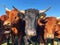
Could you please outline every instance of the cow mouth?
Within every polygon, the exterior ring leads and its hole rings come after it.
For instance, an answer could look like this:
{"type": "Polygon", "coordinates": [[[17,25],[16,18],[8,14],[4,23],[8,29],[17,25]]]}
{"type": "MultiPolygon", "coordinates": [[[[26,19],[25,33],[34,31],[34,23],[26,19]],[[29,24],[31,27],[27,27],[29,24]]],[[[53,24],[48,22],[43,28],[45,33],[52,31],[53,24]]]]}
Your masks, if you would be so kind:
{"type": "Polygon", "coordinates": [[[9,25],[4,25],[4,31],[5,29],[4,34],[7,34],[11,32],[11,26],[9,25]]]}
{"type": "Polygon", "coordinates": [[[54,38],[54,34],[47,34],[47,38],[53,39],[54,38]]]}
{"type": "Polygon", "coordinates": [[[10,29],[12,27],[9,25],[4,25],[4,29],[10,29]]]}

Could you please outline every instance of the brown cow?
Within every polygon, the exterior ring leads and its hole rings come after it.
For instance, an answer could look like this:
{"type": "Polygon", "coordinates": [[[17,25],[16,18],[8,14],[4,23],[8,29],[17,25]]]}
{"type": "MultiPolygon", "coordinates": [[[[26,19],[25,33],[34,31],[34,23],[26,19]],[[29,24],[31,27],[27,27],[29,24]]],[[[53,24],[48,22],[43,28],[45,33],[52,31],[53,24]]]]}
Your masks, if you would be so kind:
{"type": "MultiPolygon", "coordinates": [[[[54,35],[56,30],[55,28],[57,20],[56,21],[56,17],[46,17],[46,21],[47,21],[45,25],[44,34],[44,38],[46,43],[47,39],[49,39],[53,40],[54,39],[54,35]]],[[[52,40],[52,42],[53,42],[53,41],[52,40]]]]}
{"type": "Polygon", "coordinates": [[[8,18],[7,15],[4,15],[0,16],[0,40],[1,38],[0,42],[1,44],[4,40],[5,36],[4,37],[5,32],[4,34],[5,30],[3,24],[6,19],[8,18]]]}
{"type": "MultiPolygon", "coordinates": [[[[46,22],[44,23],[43,23],[38,20],[38,24],[43,28],[44,27],[43,31],[44,33],[44,39],[50,38],[53,39],[54,37],[55,30],[56,22],[57,22],[56,17],[46,17],[43,22],[46,22]]],[[[46,41],[46,40],[45,39],[45,41],[46,41]]]]}
{"type": "Polygon", "coordinates": [[[44,29],[45,35],[45,39],[48,38],[54,38],[54,34],[56,23],[57,22],[56,17],[46,17],[46,21],[47,21],[45,25],[45,31],[44,29]]]}
{"type": "Polygon", "coordinates": [[[14,10],[13,8],[9,13],[7,13],[9,18],[4,22],[4,26],[5,25],[11,26],[12,36],[12,45],[14,45],[16,35],[17,37],[18,35],[18,45],[20,45],[21,37],[22,39],[22,34],[24,34],[25,24],[24,20],[22,20],[24,14],[22,13],[14,7],[13,6],[14,10]]]}

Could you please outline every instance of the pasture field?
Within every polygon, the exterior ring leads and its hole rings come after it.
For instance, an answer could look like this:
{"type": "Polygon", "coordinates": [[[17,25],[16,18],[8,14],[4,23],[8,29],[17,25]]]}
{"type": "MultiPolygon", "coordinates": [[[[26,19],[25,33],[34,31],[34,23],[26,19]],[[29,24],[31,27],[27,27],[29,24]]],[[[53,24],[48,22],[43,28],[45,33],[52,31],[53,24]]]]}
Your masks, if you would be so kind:
{"type": "MultiPolygon", "coordinates": [[[[56,41],[52,42],[52,40],[47,40],[49,41],[45,44],[47,45],[60,45],[60,43],[59,39],[55,38],[54,40],[56,41]],[[58,43],[58,41],[59,41],[59,42],[58,43]],[[55,44],[53,44],[53,43],[54,43],[55,44]]],[[[39,41],[38,40],[34,42],[34,45],[39,45],[39,41]]],[[[22,37],[21,45],[24,45],[24,42],[22,37]]],[[[7,42],[5,42],[1,45],[7,45],[7,42]]],[[[17,45],[17,39],[16,37],[15,44],[16,45],[17,45]]],[[[9,45],[11,45],[12,41],[11,43],[11,39],[10,38],[9,45]]],[[[41,43],[40,45],[42,45],[41,43]]]]}
{"type": "MultiPolygon", "coordinates": [[[[36,42],[34,39],[34,45],[39,45],[38,38],[36,42]]],[[[22,37],[21,44],[22,45],[24,45],[24,39],[22,37]]],[[[7,41],[6,40],[3,44],[2,42],[2,45],[7,45],[7,41]]],[[[12,43],[12,40],[10,38],[9,45],[13,44],[12,43]]],[[[16,37],[15,44],[16,45],[17,45],[18,41],[17,43],[17,39],[16,37]]]]}

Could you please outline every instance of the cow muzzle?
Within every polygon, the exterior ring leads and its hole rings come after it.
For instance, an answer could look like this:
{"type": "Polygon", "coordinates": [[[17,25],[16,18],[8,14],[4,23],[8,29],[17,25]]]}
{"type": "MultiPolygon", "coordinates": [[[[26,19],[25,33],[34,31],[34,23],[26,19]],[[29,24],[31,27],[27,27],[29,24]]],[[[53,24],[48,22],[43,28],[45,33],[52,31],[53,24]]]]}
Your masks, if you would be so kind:
{"type": "Polygon", "coordinates": [[[11,23],[6,21],[3,23],[3,24],[5,32],[3,33],[6,34],[10,33],[11,29],[11,23]]]}
{"type": "Polygon", "coordinates": [[[11,26],[11,23],[9,21],[5,21],[3,24],[4,26],[9,25],[7,26],[11,26]]]}
{"type": "Polygon", "coordinates": [[[36,36],[36,30],[30,30],[28,29],[25,31],[28,36],[36,36]]]}
{"type": "Polygon", "coordinates": [[[54,34],[46,34],[45,39],[49,38],[52,39],[54,38],[54,34]]]}

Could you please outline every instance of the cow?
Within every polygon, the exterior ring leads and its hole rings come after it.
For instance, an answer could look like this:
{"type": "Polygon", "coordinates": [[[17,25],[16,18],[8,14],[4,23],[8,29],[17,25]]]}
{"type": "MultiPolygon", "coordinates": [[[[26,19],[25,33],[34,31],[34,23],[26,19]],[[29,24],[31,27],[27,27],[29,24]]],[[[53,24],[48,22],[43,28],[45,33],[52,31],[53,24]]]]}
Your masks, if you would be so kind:
{"type": "Polygon", "coordinates": [[[26,9],[25,12],[25,23],[26,21],[25,30],[26,36],[23,38],[25,38],[25,42],[26,44],[24,45],[29,45],[29,42],[26,40],[28,40],[32,43],[34,43],[30,40],[31,38],[32,37],[33,37],[37,35],[36,33],[37,21],[39,14],[44,13],[50,9],[50,7],[45,10],[40,10],[40,11],[36,9],[26,9]]]}
{"type": "Polygon", "coordinates": [[[56,30],[55,26],[56,28],[56,24],[57,22],[56,17],[46,17],[46,21],[47,21],[45,25],[44,33],[44,37],[45,41],[49,42],[47,41],[51,39],[52,41],[51,45],[53,43],[54,45],[53,40],[54,42],[53,38],[54,40],[54,35],[56,30]]]}
{"type": "Polygon", "coordinates": [[[1,43],[6,39],[5,35],[4,37],[5,33],[4,34],[5,30],[3,24],[4,22],[8,17],[5,13],[4,15],[0,16],[0,40],[1,38],[0,43],[1,43]]]}
{"type": "Polygon", "coordinates": [[[14,45],[16,35],[17,37],[18,35],[18,45],[20,45],[21,40],[22,36],[23,33],[24,35],[25,26],[25,22],[26,21],[22,20],[24,16],[24,14],[13,6],[13,9],[11,11],[7,12],[5,13],[7,13],[9,18],[5,21],[3,25],[8,26],[9,26],[11,30],[12,40],[12,45],[14,45]]]}
{"type": "Polygon", "coordinates": [[[45,17],[44,22],[46,23],[43,23],[39,22],[39,21],[38,19],[38,24],[42,27],[43,25],[44,26],[43,30],[44,29],[43,33],[44,31],[44,40],[46,44],[47,39],[54,39],[54,35],[56,30],[55,26],[56,28],[56,24],[57,22],[56,17],[51,16],[49,17],[45,17]],[[41,25],[42,25],[42,26],[41,26],[41,25]]]}

